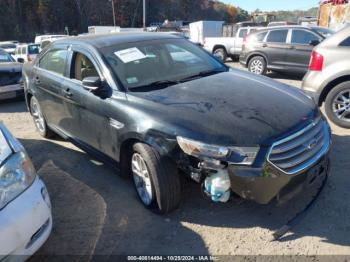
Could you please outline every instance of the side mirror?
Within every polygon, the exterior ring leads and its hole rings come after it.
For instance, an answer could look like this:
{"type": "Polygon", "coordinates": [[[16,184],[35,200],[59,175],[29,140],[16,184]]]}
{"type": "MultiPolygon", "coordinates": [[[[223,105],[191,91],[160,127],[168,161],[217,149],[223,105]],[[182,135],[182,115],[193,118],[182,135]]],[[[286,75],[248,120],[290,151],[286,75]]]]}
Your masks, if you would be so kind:
{"type": "Polygon", "coordinates": [[[23,58],[17,58],[17,62],[22,63],[24,63],[25,62],[23,58]]]}
{"type": "Polygon", "coordinates": [[[311,40],[309,43],[309,45],[314,46],[318,46],[316,45],[320,44],[320,41],[318,40],[311,40]]]}
{"type": "Polygon", "coordinates": [[[98,77],[85,77],[82,81],[82,83],[85,89],[91,91],[97,91],[102,85],[101,79],[98,77]]]}

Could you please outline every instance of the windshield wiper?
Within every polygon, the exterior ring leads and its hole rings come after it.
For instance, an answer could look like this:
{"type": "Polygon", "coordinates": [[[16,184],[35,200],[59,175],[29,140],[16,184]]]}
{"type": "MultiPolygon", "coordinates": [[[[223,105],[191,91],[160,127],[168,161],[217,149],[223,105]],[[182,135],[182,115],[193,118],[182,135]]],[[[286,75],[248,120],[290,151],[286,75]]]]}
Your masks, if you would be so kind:
{"type": "Polygon", "coordinates": [[[209,70],[203,71],[191,76],[181,79],[179,82],[184,82],[199,78],[208,76],[224,72],[228,72],[226,71],[228,70],[218,69],[214,70],[209,70]]]}
{"type": "Polygon", "coordinates": [[[152,89],[156,89],[164,87],[166,87],[180,83],[179,81],[175,80],[160,80],[162,81],[158,81],[152,82],[148,84],[134,87],[130,88],[131,89],[148,89],[146,90],[152,89]]]}

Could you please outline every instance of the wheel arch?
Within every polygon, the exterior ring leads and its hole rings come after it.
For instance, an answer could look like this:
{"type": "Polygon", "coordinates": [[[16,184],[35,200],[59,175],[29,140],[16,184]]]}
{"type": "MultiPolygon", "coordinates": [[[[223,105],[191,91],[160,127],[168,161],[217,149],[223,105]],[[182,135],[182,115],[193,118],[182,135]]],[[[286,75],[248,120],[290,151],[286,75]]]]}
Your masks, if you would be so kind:
{"type": "Polygon", "coordinates": [[[226,54],[227,52],[227,50],[225,46],[223,45],[215,45],[213,48],[213,52],[216,50],[221,48],[225,50],[226,54]]]}
{"type": "Polygon", "coordinates": [[[246,66],[247,68],[249,64],[251,60],[251,59],[257,56],[260,56],[264,58],[266,65],[267,67],[268,65],[268,60],[266,55],[262,53],[258,52],[253,52],[255,53],[250,54],[247,59],[246,66]]]}
{"type": "Polygon", "coordinates": [[[321,106],[325,101],[327,96],[332,89],[338,85],[344,82],[349,81],[350,81],[350,75],[344,75],[342,76],[337,78],[329,82],[323,89],[321,93],[318,101],[318,105],[321,106]]]}

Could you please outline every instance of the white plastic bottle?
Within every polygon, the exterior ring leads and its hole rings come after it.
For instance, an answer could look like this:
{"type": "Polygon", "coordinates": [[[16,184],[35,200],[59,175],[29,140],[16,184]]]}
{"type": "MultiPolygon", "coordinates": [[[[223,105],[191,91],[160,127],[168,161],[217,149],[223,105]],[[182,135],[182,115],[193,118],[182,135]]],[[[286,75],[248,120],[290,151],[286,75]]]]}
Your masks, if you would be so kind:
{"type": "Polygon", "coordinates": [[[205,179],[205,188],[206,192],[210,195],[212,200],[215,202],[226,202],[229,200],[231,191],[231,182],[227,171],[225,170],[218,170],[218,172],[214,174],[213,174],[205,179]]]}

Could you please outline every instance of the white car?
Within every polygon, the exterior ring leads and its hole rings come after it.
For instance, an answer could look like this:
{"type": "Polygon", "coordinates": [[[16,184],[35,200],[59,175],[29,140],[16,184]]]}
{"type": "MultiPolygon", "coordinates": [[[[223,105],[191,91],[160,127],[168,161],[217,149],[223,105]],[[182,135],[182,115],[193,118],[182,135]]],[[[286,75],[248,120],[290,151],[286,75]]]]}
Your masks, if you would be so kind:
{"type": "Polygon", "coordinates": [[[52,227],[51,205],[49,196],[46,188],[43,182],[37,175],[31,161],[19,141],[12,136],[2,123],[0,123],[0,261],[24,261],[38,250],[47,239],[50,234],[52,227]]]}
{"type": "Polygon", "coordinates": [[[206,37],[204,43],[204,49],[211,53],[225,62],[228,56],[233,57],[238,57],[242,51],[242,46],[245,38],[248,34],[252,33],[261,29],[261,27],[240,27],[235,34],[234,37],[206,37]]]}
{"type": "Polygon", "coordinates": [[[13,56],[16,61],[19,62],[28,62],[33,61],[40,52],[40,45],[38,44],[20,44],[22,45],[18,45],[13,56]]]}

